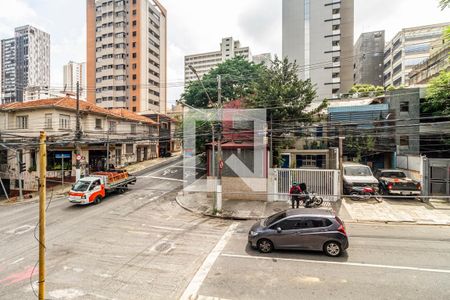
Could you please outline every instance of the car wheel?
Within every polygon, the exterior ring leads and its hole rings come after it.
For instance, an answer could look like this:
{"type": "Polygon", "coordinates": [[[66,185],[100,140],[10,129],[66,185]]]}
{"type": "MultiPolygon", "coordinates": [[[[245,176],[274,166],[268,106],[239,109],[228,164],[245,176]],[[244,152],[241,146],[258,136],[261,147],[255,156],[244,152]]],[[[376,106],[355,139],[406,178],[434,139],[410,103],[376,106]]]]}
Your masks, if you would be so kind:
{"type": "Polygon", "coordinates": [[[257,244],[258,248],[259,251],[263,253],[268,253],[272,252],[274,248],[273,244],[270,240],[264,239],[260,239],[257,244]]]}
{"type": "Polygon", "coordinates": [[[340,244],[340,243],[333,241],[328,241],[324,246],[324,251],[326,255],[333,257],[337,257],[341,255],[342,253],[342,248],[340,244]]]}
{"type": "Polygon", "coordinates": [[[94,204],[100,204],[102,200],[101,196],[97,196],[94,201],[94,204]]]}

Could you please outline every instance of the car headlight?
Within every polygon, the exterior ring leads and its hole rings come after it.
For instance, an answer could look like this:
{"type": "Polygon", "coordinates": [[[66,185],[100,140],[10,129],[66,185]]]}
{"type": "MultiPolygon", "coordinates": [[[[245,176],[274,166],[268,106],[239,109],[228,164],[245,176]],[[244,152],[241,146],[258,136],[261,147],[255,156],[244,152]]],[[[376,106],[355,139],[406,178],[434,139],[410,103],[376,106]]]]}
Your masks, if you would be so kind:
{"type": "Polygon", "coordinates": [[[251,237],[252,236],[253,237],[258,235],[259,233],[254,231],[250,231],[249,233],[251,237]]]}

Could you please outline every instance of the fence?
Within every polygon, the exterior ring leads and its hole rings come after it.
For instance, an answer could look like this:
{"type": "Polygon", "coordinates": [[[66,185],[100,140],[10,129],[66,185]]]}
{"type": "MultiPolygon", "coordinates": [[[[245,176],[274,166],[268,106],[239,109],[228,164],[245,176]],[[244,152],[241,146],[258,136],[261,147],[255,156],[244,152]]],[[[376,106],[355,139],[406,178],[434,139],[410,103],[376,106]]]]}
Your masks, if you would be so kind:
{"type": "Polygon", "coordinates": [[[313,192],[323,197],[325,201],[336,201],[339,199],[340,189],[340,170],[310,169],[271,169],[270,172],[271,180],[273,183],[272,188],[273,194],[272,201],[287,201],[290,199],[289,192],[291,186],[294,181],[301,183],[305,183],[309,192],[313,192]]]}

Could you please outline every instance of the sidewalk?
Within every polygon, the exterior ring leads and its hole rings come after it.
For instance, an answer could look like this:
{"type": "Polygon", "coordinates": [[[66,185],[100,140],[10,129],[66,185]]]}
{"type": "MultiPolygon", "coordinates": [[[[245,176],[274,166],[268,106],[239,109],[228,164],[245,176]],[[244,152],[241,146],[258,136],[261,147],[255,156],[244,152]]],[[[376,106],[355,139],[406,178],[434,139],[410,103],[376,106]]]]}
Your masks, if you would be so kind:
{"type": "Polygon", "coordinates": [[[420,224],[441,225],[450,225],[450,210],[444,206],[439,207],[433,204],[432,205],[413,200],[387,199],[380,203],[376,202],[353,201],[349,199],[343,199],[343,205],[353,221],[360,222],[368,221],[375,222],[403,222],[420,224]]]}
{"type": "MultiPolygon", "coordinates": [[[[177,153],[173,156],[168,158],[159,158],[138,163],[131,165],[121,169],[127,170],[130,174],[134,175],[139,176],[141,172],[148,171],[161,167],[171,163],[177,160],[181,157],[179,153],[177,153]]],[[[34,192],[34,193],[24,196],[24,198],[21,202],[17,197],[11,198],[8,200],[0,200],[0,206],[12,205],[17,204],[22,204],[36,202],[39,200],[39,192],[34,192]]],[[[47,199],[49,199],[53,192],[53,197],[56,197],[66,195],[70,190],[73,184],[66,184],[63,186],[59,185],[52,188],[47,188],[47,199]]]]}
{"type": "MultiPolygon", "coordinates": [[[[405,200],[385,200],[380,203],[376,201],[353,201],[345,198],[341,201],[335,202],[325,202],[320,208],[327,209],[331,209],[337,213],[345,222],[363,222],[406,223],[433,225],[450,225],[450,209],[436,209],[429,205],[417,201],[405,200]]],[[[264,218],[280,211],[285,210],[290,208],[290,203],[286,202],[249,201],[237,200],[224,200],[222,213],[219,217],[228,219],[247,220],[254,220],[264,218]]],[[[185,209],[195,213],[207,216],[214,216],[213,205],[213,200],[206,197],[206,193],[194,192],[185,192],[181,191],[176,198],[177,203],[185,209]]]]}

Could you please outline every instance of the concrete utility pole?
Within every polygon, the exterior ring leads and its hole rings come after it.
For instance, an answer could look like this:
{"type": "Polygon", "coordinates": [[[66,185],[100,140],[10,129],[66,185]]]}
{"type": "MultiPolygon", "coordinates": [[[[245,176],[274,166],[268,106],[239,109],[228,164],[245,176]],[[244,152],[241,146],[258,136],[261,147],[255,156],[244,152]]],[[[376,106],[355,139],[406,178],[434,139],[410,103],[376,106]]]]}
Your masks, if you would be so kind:
{"type": "Polygon", "coordinates": [[[222,111],[222,105],[221,94],[222,90],[221,83],[221,75],[217,75],[218,87],[218,97],[219,119],[219,131],[217,140],[218,148],[218,158],[217,160],[219,164],[218,173],[217,189],[217,193],[216,210],[220,212],[222,209],[222,170],[223,166],[222,147],[221,148],[222,139],[221,135],[222,135],[223,118],[222,111]]]}
{"type": "Polygon", "coordinates": [[[46,139],[46,135],[44,131],[40,131],[40,167],[39,174],[40,172],[39,181],[39,299],[44,300],[45,296],[45,236],[46,214],[45,210],[46,208],[46,178],[47,160],[46,139]]]}
{"type": "Polygon", "coordinates": [[[109,144],[109,135],[111,128],[109,127],[108,120],[108,116],[106,116],[107,133],[107,141],[106,146],[107,150],[106,161],[106,171],[110,170],[109,169],[109,157],[110,153],[109,144]]]}
{"type": "MultiPolygon", "coordinates": [[[[75,144],[76,152],[75,150],[76,156],[81,155],[80,143],[81,137],[80,113],[79,101],[80,101],[79,97],[80,91],[79,81],[77,81],[76,88],[76,135],[75,144]]],[[[81,175],[80,164],[80,160],[76,159],[76,181],[80,180],[81,175]]]]}
{"type": "Polygon", "coordinates": [[[346,138],[342,136],[340,131],[339,142],[339,159],[340,177],[340,193],[339,197],[340,199],[343,193],[343,154],[343,140],[346,138]]]}

